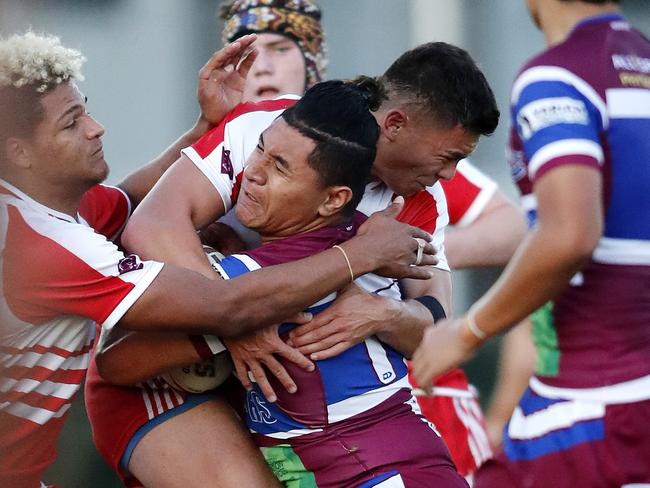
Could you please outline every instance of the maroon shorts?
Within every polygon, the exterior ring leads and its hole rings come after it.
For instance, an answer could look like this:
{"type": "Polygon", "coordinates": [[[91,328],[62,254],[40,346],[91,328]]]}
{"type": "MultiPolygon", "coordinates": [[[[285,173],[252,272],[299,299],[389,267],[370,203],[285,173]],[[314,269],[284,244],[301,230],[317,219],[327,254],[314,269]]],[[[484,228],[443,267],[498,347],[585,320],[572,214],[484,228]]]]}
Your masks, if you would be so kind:
{"type": "Polygon", "coordinates": [[[382,404],[364,413],[329,426],[323,431],[285,440],[279,445],[265,437],[255,437],[261,447],[267,461],[275,473],[286,485],[292,481],[320,488],[337,488],[345,486],[364,488],[374,487],[441,488],[467,488],[467,483],[457,472],[445,445],[432,426],[420,415],[414,412],[409,393],[399,392],[382,404]]]}
{"type": "Polygon", "coordinates": [[[528,445],[513,445],[513,440],[507,432],[504,438],[504,449],[494,459],[487,462],[476,473],[474,488],[535,488],[539,487],[568,488],[586,487],[593,488],[610,488],[650,486],[650,399],[633,403],[610,405],[605,406],[603,417],[571,423],[565,428],[553,432],[553,437],[546,439],[544,435],[526,441],[528,445]]]}

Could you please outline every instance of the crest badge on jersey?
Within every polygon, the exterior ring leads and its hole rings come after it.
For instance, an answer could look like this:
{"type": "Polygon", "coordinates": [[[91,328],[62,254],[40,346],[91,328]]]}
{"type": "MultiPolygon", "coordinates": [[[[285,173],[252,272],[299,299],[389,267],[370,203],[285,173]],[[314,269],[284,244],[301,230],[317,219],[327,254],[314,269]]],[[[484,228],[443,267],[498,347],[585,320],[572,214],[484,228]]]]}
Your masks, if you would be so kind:
{"type": "Polygon", "coordinates": [[[136,255],[131,254],[122,259],[118,263],[118,271],[120,275],[124,274],[128,272],[139,270],[144,268],[144,265],[139,259],[136,255]]]}
{"type": "Polygon", "coordinates": [[[230,150],[226,150],[225,147],[222,151],[221,166],[221,174],[227,174],[232,181],[234,176],[234,172],[232,162],[230,156],[230,150]]]}

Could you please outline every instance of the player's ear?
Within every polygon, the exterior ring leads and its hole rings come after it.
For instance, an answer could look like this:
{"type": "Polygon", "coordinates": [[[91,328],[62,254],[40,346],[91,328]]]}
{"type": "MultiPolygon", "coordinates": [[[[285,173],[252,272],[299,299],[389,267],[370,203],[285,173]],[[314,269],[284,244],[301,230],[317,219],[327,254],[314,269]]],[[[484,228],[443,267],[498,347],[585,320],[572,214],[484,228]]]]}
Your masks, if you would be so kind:
{"type": "Polygon", "coordinates": [[[31,164],[29,156],[28,142],[20,138],[13,137],[9,137],[6,142],[3,148],[6,160],[12,164],[24,168],[28,168],[31,164]]]}
{"type": "Polygon", "coordinates": [[[383,134],[388,140],[393,141],[397,138],[401,130],[408,122],[408,116],[404,110],[399,106],[388,111],[380,127],[383,134]]]}
{"type": "Polygon", "coordinates": [[[319,206],[318,212],[320,216],[328,217],[340,212],[351,199],[353,194],[351,189],[346,186],[333,186],[328,188],[326,200],[319,206]]]}

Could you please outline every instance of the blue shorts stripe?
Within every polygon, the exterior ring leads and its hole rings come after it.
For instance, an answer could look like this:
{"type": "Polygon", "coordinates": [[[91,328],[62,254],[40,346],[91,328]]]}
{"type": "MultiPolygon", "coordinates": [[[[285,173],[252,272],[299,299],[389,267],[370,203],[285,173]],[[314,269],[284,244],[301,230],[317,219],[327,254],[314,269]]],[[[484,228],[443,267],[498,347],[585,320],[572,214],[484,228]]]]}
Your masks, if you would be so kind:
{"type": "Polygon", "coordinates": [[[143,437],[155,427],[163,423],[169,419],[193,408],[209,400],[214,399],[214,394],[189,394],[185,400],[184,403],[153,418],[139,428],[134,434],[127,445],[120,461],[119,467],[124,473],[128,473],[128,465],[134,450],[143,437]]]}
{"type": "Polygon", "coordinates": [[[371,488],[384,481],[400,473],[396,470],[392,470],[392,471],[382,474],[376,477],[371,480],[365,482],[358,486],[358,488],[371,488]]]}
{"type": "Polygon", "coordinates": [[[604,419],[596,419],[577,423],[566,429],[551,432],[535,439],[519,440],[514,440],[505,434],[503,448],[505,453],[509,460],[514,461],[528,461],[548,454],[565,450],[570,448],[580,443],[603,440],[604,438],[604,419]]]}
{"type": "Polygon", "coordinates": [[[552,405],[568,401],[564,399],[552,399],[540,396],[528,389],[527,389],[520,401],[519,406],[526,417],[534,413],[545,409],[552,405]]]}

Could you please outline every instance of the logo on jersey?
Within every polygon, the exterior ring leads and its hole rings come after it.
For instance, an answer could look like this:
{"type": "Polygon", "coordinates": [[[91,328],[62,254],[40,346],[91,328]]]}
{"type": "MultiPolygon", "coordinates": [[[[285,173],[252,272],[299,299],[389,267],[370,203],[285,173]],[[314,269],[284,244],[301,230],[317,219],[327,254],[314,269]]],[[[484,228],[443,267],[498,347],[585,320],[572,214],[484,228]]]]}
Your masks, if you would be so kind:
{"type": "Polygon", "coordinates": [[[560,124],[576,124],[587,125],[589,121],[587,109],[583,101],[567,97],[554,97],[534,101],[524,106],[517,114],[517,121],[518,133],[523,140],[528,140],[537,132],[549,126],[560,124]]]}
{"type": "Polygon", "coordinates": [[[249,416],[249,418],[252,422],[270,424],[277,422],[277,420],[266,406],[266,400],[254,390],[247,393],[246,410],[249,416]]]}
{"type": "Polygon", "coordinates": [[[221,167],[221,174],[227,174],[232,181],[234,174],[233,166],[230,157],[230,151],[225,149],[222,150],[221,167]]]}
{"type": "Polygon", "coordinates": [[[526,177],[527,173],[523,151],[515,150],[511,148],[506,148],[506,158],[509,165],[512,177],[516,182],[526,177]]]}
{"type": "Polygon", "coordinates": [[[120,275],[129,272],[145,268],[142,262],[140,262],[138,257],[132,254],[122,259],[118,263],[118,271],[120,275]]]}

